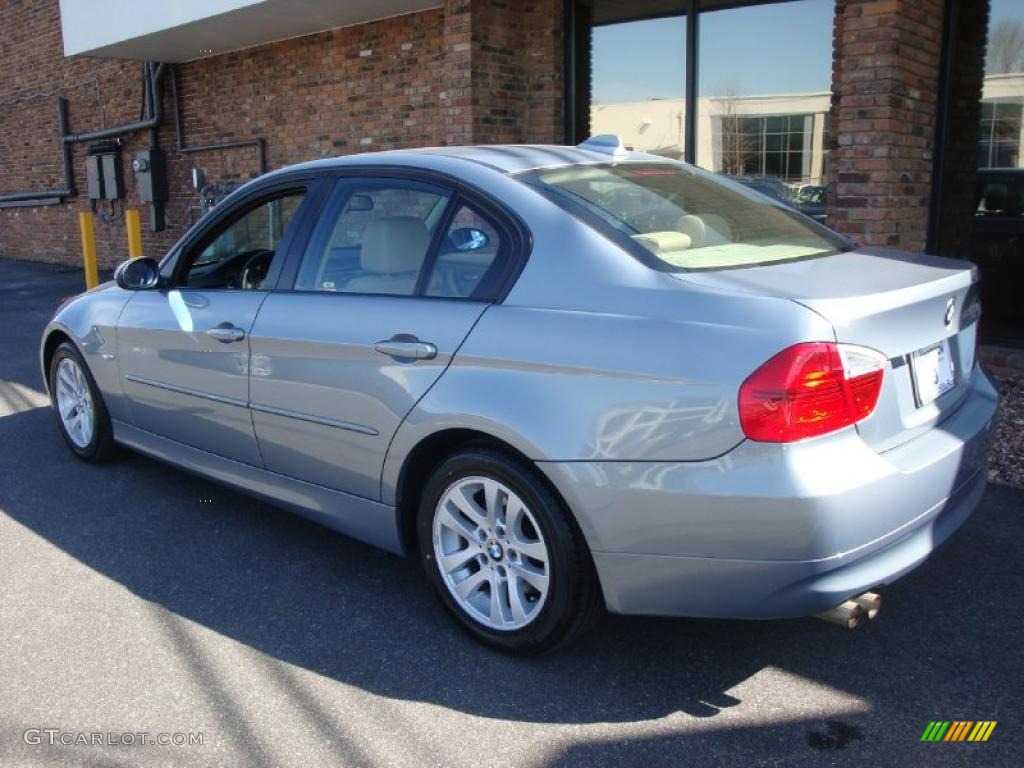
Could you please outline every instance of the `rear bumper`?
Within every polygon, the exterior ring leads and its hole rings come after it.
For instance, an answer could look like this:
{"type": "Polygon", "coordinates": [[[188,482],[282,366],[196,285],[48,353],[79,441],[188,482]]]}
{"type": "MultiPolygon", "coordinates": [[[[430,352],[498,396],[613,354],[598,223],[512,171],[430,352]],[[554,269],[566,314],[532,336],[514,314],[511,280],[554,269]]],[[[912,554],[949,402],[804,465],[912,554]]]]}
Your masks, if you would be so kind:
{"type": "Polygon", "coordinates": [[[918,565],[963,523],[980,501],[987,478],[986,463],[998,397],[986,375],[976,367],[968,396],[957,411],[929,432],[880,455],[869,448],[852,428],[831,436],[785,446],[746,442],[718,460],[688,463],[571,462],[539,463],[571,505],[590,544],[609,610],[618,613],[735,618],[766,618],[799,616],[824,610],[862,591],[888,584],[918,565]]]}

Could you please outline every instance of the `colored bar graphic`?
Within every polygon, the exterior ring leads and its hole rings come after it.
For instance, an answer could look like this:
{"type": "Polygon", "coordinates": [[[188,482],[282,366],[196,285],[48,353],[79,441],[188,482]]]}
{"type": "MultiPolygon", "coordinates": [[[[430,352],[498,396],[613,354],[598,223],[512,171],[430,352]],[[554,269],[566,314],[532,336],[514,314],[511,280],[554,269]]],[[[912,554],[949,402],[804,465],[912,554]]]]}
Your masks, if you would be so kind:
{"type": "Polygon", "coordinates": [[[998,721],[930,721],[921,737],[921,742],[935,742],[939,741],[954,742],[961,742],[966,741],[977,742],[988,741],[998,721]]]}
{"type": "Polygon", "coordinates": [[[940,741],[950,725],[950,721],[931,721],[921,738],[921,741],[940,741]]]}
{"type": "Polygon", "coordinates": [[[969,739],[975,741],[987,741],[994,729],[998,721],[983,721],[978,724],[979,728],[975,728],[979,733],[971,735],[975,738],[969,739]]]}
{"type": "Polygon", "coordinates": [[[973,725],[973,721],[954,721],[953,725],[944,740],[949,741],[962,741],[966,735],[969,727],[973,725]]]}

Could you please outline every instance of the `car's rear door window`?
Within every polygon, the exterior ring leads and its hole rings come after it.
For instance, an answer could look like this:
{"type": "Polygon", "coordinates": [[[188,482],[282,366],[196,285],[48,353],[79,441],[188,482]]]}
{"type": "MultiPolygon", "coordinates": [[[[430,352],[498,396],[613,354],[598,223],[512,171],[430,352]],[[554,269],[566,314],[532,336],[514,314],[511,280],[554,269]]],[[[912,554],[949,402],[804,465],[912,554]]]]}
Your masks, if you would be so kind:
{"type": "Polygon", "coordinates": [[[356,179],[339,183],[331,195],[313,231],[301,261],[295,289],[365,294],[413,295],[437,229],[441,223],[453,192],[442,187],[404,179],[388,180],[356,179]]]}
{"type": "Polygon", "coordinates": [[[491,208],[440,182],[409,178],[385,179],[353,176],[339,179],[321,211],[299,262],[294,288],[300,290],[356,294],[483,300],[494,299],[510,277],[509,270],[516,262],[515,237],[510,235],[510,225],[491,208]]]}
{"type": "Polygon", "coordinates": [[[506,258],[507,240],[501,235],[499,226],[488,216],[472,205],[459,203],[450,221],[425,284],[425,295],[430,296],[456,298],[468,298],[477,293],[499,258],[506,258]]]}

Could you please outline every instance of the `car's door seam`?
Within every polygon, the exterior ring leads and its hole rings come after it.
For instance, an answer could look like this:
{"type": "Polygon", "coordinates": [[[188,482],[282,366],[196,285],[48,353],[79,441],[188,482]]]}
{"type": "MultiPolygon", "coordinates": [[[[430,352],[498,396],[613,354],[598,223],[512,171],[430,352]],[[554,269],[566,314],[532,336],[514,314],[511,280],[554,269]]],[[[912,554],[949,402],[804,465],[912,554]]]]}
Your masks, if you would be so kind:
{"type": "Polygon", "coordinates": [[[135,419],[131,399],[128,395],[125,385],[125,376],[121,363],[120,337],[121,325],[121,319],[130,303],[138,296],[138,291],[130,291],[127,299],[122,305],[114,322],[115,354],[117,369],[117,376],[122,398],[131,424],[135,426],[135,419]]]}
{"type": "Polygon", "coordinates": [[[389,439],[381,466],[378,487],[378,500],[383,501],[383,488],[384,472],[391,450],[394,441],[408,417],[417,406],[438,383],[453,363],[458,353],[472,334],[476,326],[490,309],[495,305],[492,303],[488,303],[473,322],[463,338],[452,352],[447,362],[442,370],[434,380],[414,402],[402,417],[389,439]]]}
{"type": "MultiPolygon", "coordinates": [[[[258,321],[262,308],[271,295],[273,290],[266,290],[263,299],[259,304],[254,314],[252,322],[246,332],[245,340],[247,352],[246,387],[246,405],[250,419],[254,443],[263,468],[267,470],[267,464],[263,454],[256,428],[251,396],[253,358],[252,341],[252,332],[258,321]]],[[[289,242],[289,252],[285,253],[286,261],[293,244],[289,242]]]]}

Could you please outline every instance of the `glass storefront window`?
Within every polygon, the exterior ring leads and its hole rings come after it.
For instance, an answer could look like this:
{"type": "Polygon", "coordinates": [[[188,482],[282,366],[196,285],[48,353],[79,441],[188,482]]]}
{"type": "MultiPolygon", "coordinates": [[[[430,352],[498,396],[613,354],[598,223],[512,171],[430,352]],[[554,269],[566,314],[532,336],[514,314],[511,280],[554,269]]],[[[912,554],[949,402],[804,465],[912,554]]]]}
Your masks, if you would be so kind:
{"type": "Polygon", "coordinates": [[[735,0],[649,0],[633,5],[614,0],[573,0],[587,32],[576,60],[577,83],[589,97],[585,123],[576,122],[577,140],[604,133],[618,134],[629,148],[678,159],[688,156],[706,170],[731,176],[824,222],[828,147],[828,114],[831,103],[832,48],[835,0],[788,0],[764,3],[735,0]],[[687,39],[694,40],[686,12],[695,6],[697,75],[686,73],[687,39]],[[697,104],[687,104],[687,77],[696,77],[697,104]]]}
{"type": "Polygon", "coordinates": [[[685,18],[682,14],[645,20],[608,23],[594,26],[591,32],[591,81],[590,134],[615,133],[631,148],[678,159],[683,157],[685,110],[685,18]]]}
{"type": "Polygon", "coordinates": [[[1024,4],[1019,0],[991,0],[981,105],[981,120],[978,145],[978,167],[974,203],[974,216],[969,255],[981,270],[982,332],[990,342],[1019,345],[1024,337],[1024,304],[1019,300],[1022,257],[1020,244],[1024,235],[1024,4]]]}
{"type": "Polygon", "coordinates": [[[983,101],[982,106],[981,132],[979,143],[979,168],[989,168],[1021,167],[1021,143],[1022,103],[1018,101],[983,101]]]}
{"type": "Polygon", "coordinates": [[[1022,145],[1022,123],[1024,119],[1024,7],[1019,0],[991,0],[990,22],[986,52],[978,158],[979,168],[1013,168],[1024,167],[1024,153],[1022,145]]]}
{"type": "Polygon", "coordinates": [[[782,116],[735,117],[723,122],[721,128],[722,133],[720,167],[722,173],[733,176],[758,175],[771,175],[790,182],[798,183],[809,179],[811,153],[805,151],[808,136],[813,130],[813,115],[780,115],[782,116]]]}
{"type": "Polygon", "coordinates": [[[755,189],[800,208],[823,220],[826,177],[828,112],[831,104],[832,40],[835,0],[803,0],[714,10],[715,0],[704,1],[699,26],[699,92],[696,161],[701,167],[739,179],[755,189]]]}

